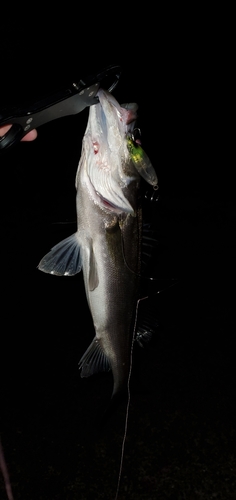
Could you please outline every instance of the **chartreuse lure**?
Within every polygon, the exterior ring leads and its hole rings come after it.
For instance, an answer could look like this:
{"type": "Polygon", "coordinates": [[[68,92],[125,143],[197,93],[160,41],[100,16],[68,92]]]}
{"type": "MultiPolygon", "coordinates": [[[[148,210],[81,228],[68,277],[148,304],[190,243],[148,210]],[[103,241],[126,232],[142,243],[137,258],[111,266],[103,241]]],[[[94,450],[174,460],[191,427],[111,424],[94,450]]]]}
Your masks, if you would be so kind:
{"type": "Polygon", "coordinates": [[[158,189],[158,181],[156,173],[147,154],[145,152],[139,143],[135,141],[133,136],[130,134],[127,138],[127,147],[131,158],[134,165],[138,172],[148,183],[152,185],[154,189],[158,189]]]}

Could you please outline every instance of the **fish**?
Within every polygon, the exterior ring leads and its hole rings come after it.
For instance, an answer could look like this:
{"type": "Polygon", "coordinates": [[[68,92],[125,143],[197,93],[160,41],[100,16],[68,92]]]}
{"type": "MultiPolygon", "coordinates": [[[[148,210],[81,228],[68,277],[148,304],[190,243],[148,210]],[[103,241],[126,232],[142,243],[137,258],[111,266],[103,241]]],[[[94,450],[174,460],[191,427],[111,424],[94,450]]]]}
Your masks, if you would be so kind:
{"type": "Polygon", "coordinates": [[[77,231],[56,245],[43,257],[38,265],[38,270],[55,275],[74,276],[82,270],[86,297],[94,325],[95,336],[78,363],[82,379],[103,371],[111,371],[113,376],[113,388],[111,399],[126,391],[131,369],[131,354],[135,328],[137,302],[139,295],[142,236],[142,207],[140,186],[142,178],[156,190],[158,183],[157,174],[149,158],[142,148],[136,133],[136,126],[138,105],[134,103],[120,104],[110,92],[100,88],[97,94],[98,102],[90,107],[87,125],[82,142],[81,154],[75,179],[76,195],[77,231]]]}

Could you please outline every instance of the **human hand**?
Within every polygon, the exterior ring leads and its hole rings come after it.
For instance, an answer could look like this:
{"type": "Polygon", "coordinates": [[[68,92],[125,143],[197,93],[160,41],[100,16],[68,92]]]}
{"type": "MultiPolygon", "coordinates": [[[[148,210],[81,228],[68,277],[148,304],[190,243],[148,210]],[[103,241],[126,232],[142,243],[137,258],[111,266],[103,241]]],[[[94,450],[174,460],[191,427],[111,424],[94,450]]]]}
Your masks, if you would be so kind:
{"type": "MultiPolygon", "coordinates": [[[[37,138],[37,133],[36,129],[32,129],[31,131],[22,138],[22,141],[32,141],[37,138]]],[[[11,127],[11,125],[5,125],[0,127],[0,137],[4,136],[9,130],[11,127]]]]}

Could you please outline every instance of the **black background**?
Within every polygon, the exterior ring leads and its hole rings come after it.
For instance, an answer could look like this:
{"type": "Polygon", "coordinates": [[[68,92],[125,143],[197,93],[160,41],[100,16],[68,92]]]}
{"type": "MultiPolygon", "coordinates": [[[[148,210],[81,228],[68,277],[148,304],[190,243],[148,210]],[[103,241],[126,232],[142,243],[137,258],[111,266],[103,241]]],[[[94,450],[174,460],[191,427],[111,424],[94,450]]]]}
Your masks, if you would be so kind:
{"type": "MultiPolygon", "coordinates": [[[[157,279],[146,284],[146,290],[155,303],[159,325],[156,335],[147,347],[134,350],[130,408],[119,499],[178,499],[195,500],[235,498],[235,252],[235,201],[233,175],[234,164],[230,152],[232,133],[224,110],[230,106],[229,92],[230,76],[227,72],[220,30],[214,31],[211,20],[194,23],[194,16],[189,16],[187,25],[180,22],[181,14],[151,19],[139,11],[138,17],[111,9],[108,15],[109,23],[103,19],[100,5],[92,11],[64,12],[50,19],[48,13],[32,11],[2,19],[1,107],[24,104],[28,99],[35,99],[111,64],[120,64],[124,71],[114,94],[119,102],[138,102],[142,143],[156,170],[159,180],[159,201],[150,205],[151,216],[155,222],[159,244],[151,265],[152,275],[157,279]]],[[[80,379],[77,363],[95,334],[85,298],[82,275],[69,279],[45,275],[37,270],[38,261],[55,244],[75,230],[75,191],[74,182],[88,109],[78,115],[55,121],[39,128],[37,140],[32,143],[22,143],[0,155],[2,182],[2,244],[1,275],[2,319],[0,351],[1,367],[1,437],[10,474],[15,499],[38,500],[115,499],[124,430],[125,409],[121,406],[102,430],[96,426],[111,395],[112,381],[109,373],[87,379],[80,379]]],[[[0,499],[6,498],[1,478],[0,499]]]]}

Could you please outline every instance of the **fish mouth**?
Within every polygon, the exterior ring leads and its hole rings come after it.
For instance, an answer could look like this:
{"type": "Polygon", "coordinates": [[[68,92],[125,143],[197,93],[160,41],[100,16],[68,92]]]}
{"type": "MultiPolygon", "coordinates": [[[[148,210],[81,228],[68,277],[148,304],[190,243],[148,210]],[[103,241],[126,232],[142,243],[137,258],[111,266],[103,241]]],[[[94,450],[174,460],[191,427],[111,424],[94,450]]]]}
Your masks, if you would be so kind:
{"type": "Polygon", "coordinates": [[[107,92],[100,88],[97,94],[100,104],[106,120],[109,122],[109,114],[112,110],[113,114],[115,111],[122,127],[127,127],[126,134],[132,127],[137,118],[137,114],[138,106],[136,103],[125,103],[120,105],[116,100],[113,95],[107,92]]]}
{"type": "Polygon", "coordinates": [[[88,126],[85,134],[86,164],[87,173],[93,192],[95,202],[106,210],[119,214],[123,212],[134,215],[134,210],[129,201],[125,196],[124,191],[133,180],[137,180],[138,176],[132,164],[127,146],[126,136],[136,116],[137,106],[128,105],[122,108],[113,96],[102,89],[98,91],[99,103],[91,107],[88,126]]]}

